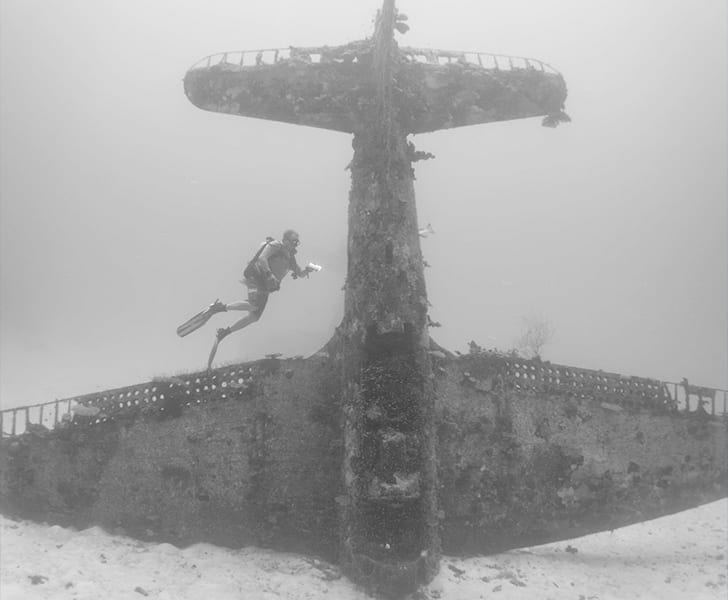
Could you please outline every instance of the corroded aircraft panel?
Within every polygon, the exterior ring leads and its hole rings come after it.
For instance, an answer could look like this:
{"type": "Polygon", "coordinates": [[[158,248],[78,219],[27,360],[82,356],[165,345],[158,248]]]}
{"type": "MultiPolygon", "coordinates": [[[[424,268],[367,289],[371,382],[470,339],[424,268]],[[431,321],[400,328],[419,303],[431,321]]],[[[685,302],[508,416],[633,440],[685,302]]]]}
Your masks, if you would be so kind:
{"type": "MultiPolygon", "coordinates": [[[[232,52],[206,58],[188,71],[184,81],[185,93],[193,104],[204,110],[310,126],[350,133],[354,133],[366,126],[368,110],[372,107],[377,88],[372,77],[372,46],[363,42],[332,48],[292,48],[272,51],[232,52]]],[[[544,124],[552,125],[569,118],[562,112],[566,94],[564,78],[555,70],[538,60],[489,54],[401,48],[395,78],[394,102],[397,108],[398,120],[406,133],[420,133],[468,125],[540,116],[546,117],[544,124]]]]}

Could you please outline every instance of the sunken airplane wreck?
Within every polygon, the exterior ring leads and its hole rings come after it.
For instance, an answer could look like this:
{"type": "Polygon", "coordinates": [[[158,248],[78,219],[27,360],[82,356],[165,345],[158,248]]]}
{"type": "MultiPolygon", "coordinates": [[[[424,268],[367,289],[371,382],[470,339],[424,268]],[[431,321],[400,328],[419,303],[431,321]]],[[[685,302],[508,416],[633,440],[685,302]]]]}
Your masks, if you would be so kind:
{"type": "MultiPolygon", "coordinates": [[[[374,58],[371,39],[340,46],[275,49],[218,53],[202,59],[189,70],[184,81],[185,93],[194,105],[205,110],[322,128],[355,134],[367,125],[366,109],[370,107],[375,83],[368,80],[374,58]]],[[[476,52],[464,52],[403,47],[398,49],[397,114],[403,132],[416,134],[463,126],[539,116],[543,116],[543,125],[552,126],[571,120],[563,111],[566,89],[562,75],[541,60],[476,52]]]]}
{"type": "Polygon", "coordinates": [[[413,133],[536,116],[548,127],[569,120],[564,111],[566,88],[562,76],[540,60],[398,47],[394,32],[408,29],[392,0],[385,0],[371,38],[343,46],[229,53],[206,58],[188,71],[183,86],[192,103],[205,110],[324,128],[353,134],[352,187],[349,199],[348,267],[343,321],[323,350],[306,359],[273,356],[254,362],[142,384],[50,404],[39,416],[26,408],[26,433],[16,435],[17,410],[2,414],[14,433],[2,441],[0,504],[5,512],[80,526],[95,523],[136,536],[182,544],[204,541],[238,547],[251,544],[321,555],[340,564],[345,573],[373,591],[395,597],[413,591],[437,572],[440,554],[484,553],[617,527],[709,501],[726,493],[725,393],[705,409],[662,382],[521,359],[484,350],[473,343],[469,355],[455,356],[432,341],[413,185],[415,161],[431,157],[406,138],[413,133]],[[73,404],[84,408],[70,421],[61,417],[73,404]]]}

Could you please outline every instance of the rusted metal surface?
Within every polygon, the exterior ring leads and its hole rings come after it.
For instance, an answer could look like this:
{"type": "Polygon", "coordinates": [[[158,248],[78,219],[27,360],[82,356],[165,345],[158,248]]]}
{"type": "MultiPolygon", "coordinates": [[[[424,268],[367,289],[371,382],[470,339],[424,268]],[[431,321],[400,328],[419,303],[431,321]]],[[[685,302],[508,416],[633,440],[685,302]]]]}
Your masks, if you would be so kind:
{"type": "MultiPolygon", "coordinates": [[[[206,57],[191,67],[184,79],[185,92],[192,103],[204,110],[279,121],[352,133],[365,129],[366,111],[373,100],[374,86],[369,85],[374,51],[373,46],[365,41],[343,46],[243,51],[221,53],[206,57]]],[[[398,84],[393,99],[404,134],[412,134],[483,123],[539,116],[562,120],[566,88],[563,77],[556,69],[537,59],[477,52],[466,52],[396,47],[396,66],[393,75],[398,84]]]]}
{"type": "MultiPolygon", "coordinates": [[[[691,386],[691,395],[686,394],[684,383],[666,381],[525,359],[497,357],[498,371],[503,383],[515,390],[527,392],[537,396],[541,394],[563,395],[583,399],[595,399],[636,408],[651,409],[667,412],[692,413],[703,412],[719,419],[728,417],[728,390],[703,386],[691,386]],[[692,388],[700,388],[705,399],[698,403],[698,397],[692,394],[692,388]]],[[[155,406],[166,399],[170,393],[186,395],[185,406],[196,405],[232,396],[237,397],[252,386],[256,363],[221,368],[210,373],[204,372],[160,379],[136,385],[37,404],[0,410],[0,428],[4,438],[25,434],[28,424],[42,426],[49,431],[60,425],[75,425],[92,426],[125,415],[131,414],[146,406],[155,406]],[[73,409],[78,406],[97,407],[100,412],[93,418],[75,416],[73,409]]],[[[468,374],[473,385],[483,385],[478,379],[468,374]]]]}
{"type": "MultiPolygon", "coordinates": [[[[293,47],[270,49],[229,51],[213,54],[205,57],[190,67],[189,71],[219,67],[239,69],[275,65],[298,61],[311,64],[352,63],[359,62],[359,52],[367,47],[366,41],[341,46],[293,47]]],[[[535,69],[555,75],[561,75],[555,68],[539,59],[482,52],[457,51],[426,48],[400,47],[400,53],[408,61],[441,66],[447,64],[456,63],[467,64],[493,70],[504,70],[535,69]]]]}
{"type": "Polygon", "coordinates": [[[164,405],[172,401],[183,406],[199,405],[214,400],[244,395],[252,387],[255,374],[271,363],[269,358],[255,363],[221,368],[214,371],[176,377],[162,378],[149,382],[43,403],[7,409],[0,411],[0,421],[3,425],[2,437],[13,437],[28,432],[28,425],[37,426],[36,432],[53,429],[60,426],[93,426],[119,418],[131,416],[146,410],[167,410],[164,405]]]}
{"type": "MultiPolygon", "coordinates": [[[[0,508],[7,513],[53,523],[124,528],[128,535],[185,545],[199,542],[264,545],[287,551],[322,552],[336,560],[339,510],[349,503],[340,478],[344,453],[336,354],[299,359],[271,359],[219,369],[211,374],[189,374],[145,384],[142,389],[157,386],[157,402],[127,405],[129,387],[90,396],[120,411],[101,422],[89,416],[49,432],[33,428],[25,435],[3,440],[0,452],[0,508]]],[[[633,393],[609,401],[591,392],[604,383],[604,373],[542,363],[542,382],[532,378],[531,362],[479,354],[454,357],[444,352],[433,356],[438,483],[438,525],[447,554],[497,551],[508,547],[533,545],[620,526],[699,504],[726,493],[726,421],[695,412],[676,411],[650,402],[640,406],[638,391],[656,380],[634,379],[633,393]],[[539,389],[557,375],[583,382],[581,386],[539,389]]],[[[399,454],[416,459],[405,417],[393,427],[364,427],[361,431],[370,437],[360,458],[375,477],[363,478],[362,495],[375,511],[388,499],[412,506],[422,491],[418,479],[401,472],[392,484],[385,480],[390,469],[417,465],[396,460],[399,454]]],[[[363,418],[386,425],[391,403],[412,400],[408,380],[390,381],[406,373],[379,352],[372,353],[381,360],[368,362],[362,392],[363,418]]],[[[420,535],[421,529],[406,530],[403,519],[382,532],[390,537],[372,554],[375,559],[399,554],[404,535],[420,535]]],[[[18,425],[23,426],[24,410],[19,410],[18,425]]],[[[64,412],[68,401],[58,402],[64,412]]]]}

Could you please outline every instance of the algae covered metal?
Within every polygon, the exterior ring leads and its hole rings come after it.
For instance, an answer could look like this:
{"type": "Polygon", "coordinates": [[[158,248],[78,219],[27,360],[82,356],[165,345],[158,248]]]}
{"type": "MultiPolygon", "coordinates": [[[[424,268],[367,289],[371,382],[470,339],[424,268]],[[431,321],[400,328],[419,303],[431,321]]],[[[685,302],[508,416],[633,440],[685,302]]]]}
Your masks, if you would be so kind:
{"type": "Polygon", "coordinates": [[[349,198],[348,259],[344,320],[326,349],[340,364],[340,391],[343,426],[342,494],[340,498],[341,564],[352,578],[386,594],[406,593],[429,581],[439,566],[439,548],[433,378],[430,361],[426,289],[413,182],[415,161],[432,157],[415,149],[407,136],[427,131],[542,115],[546,126],[569,120],[563,111],[566,89],[562,76],[541,61],[472,53],[398,47],[394,31],[407,32],[406,16],[397,11],[394,0],[385,0],[371,38],[342,46],[229,53],[208,57],[189,70],[184,81],[185,92],[194,105],[206,110],[329,129],[353,134],[352,186],[349,198]]]}

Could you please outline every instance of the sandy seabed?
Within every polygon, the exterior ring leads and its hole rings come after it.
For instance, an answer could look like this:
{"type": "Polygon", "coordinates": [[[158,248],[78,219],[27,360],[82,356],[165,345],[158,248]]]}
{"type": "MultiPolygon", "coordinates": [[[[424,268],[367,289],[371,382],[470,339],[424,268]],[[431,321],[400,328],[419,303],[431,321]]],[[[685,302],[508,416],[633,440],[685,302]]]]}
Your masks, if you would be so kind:
{"type": "MultiPolygon", "coordinates": [[[[107,533],[96,527],[80,531],[0,517],[0,600],[70,599],[87,600],[141,600],[145,598],[160,600],[310,600],[324,598],[339,600],[363,600],[371,597],[341,575],[336,566],[310,557],[255,548],[234,550],[201,543],[182,549],[167,544],[152,544],[107,533]]],[[[485,599],[514,600],[707,599],[727,599],[728,498],[687,511],[609,532],[482,557],[467,558],[443,557],[439,576],[418,596],[423,599],[468,600],[485,599]]]]}

